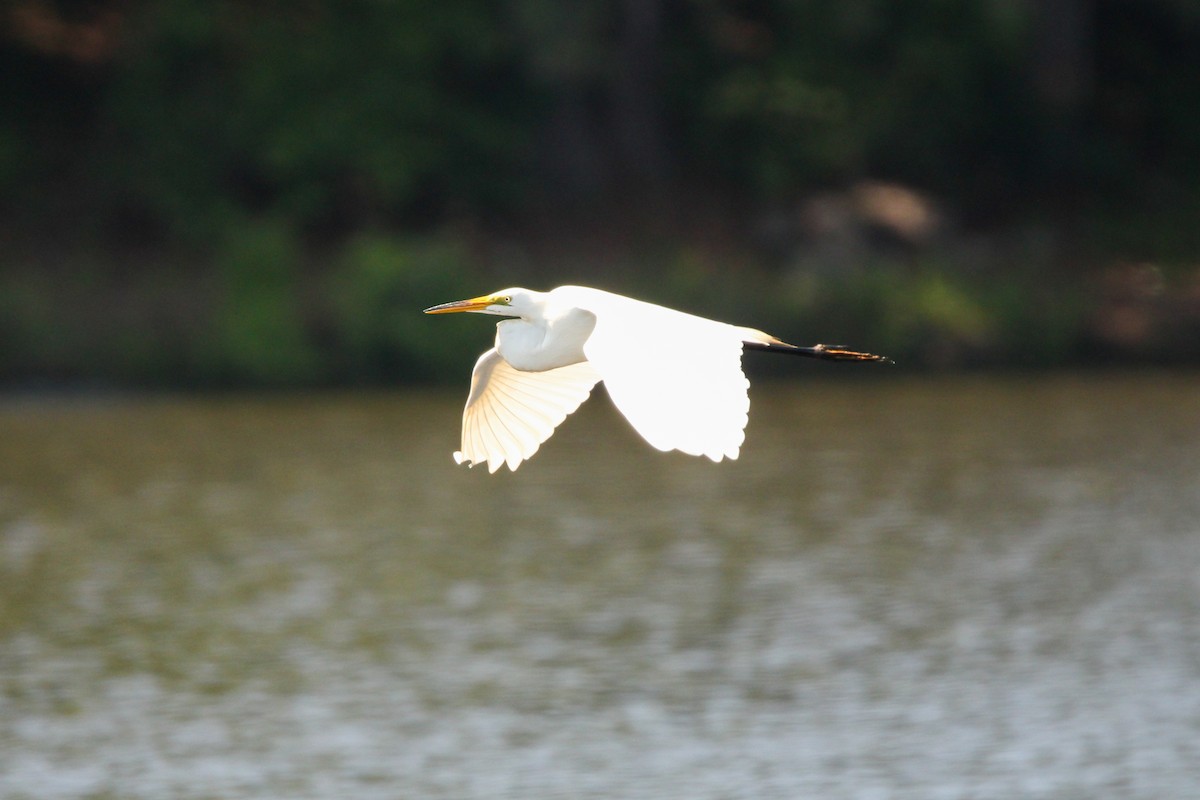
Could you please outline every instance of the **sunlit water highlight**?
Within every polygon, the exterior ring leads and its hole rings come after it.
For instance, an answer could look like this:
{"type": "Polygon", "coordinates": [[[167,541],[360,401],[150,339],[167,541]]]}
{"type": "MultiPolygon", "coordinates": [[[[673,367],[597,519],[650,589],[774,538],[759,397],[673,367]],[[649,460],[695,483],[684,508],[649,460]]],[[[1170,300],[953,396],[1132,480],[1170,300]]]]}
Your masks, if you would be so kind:
{"type": "Polygon", "coordinates": [[[453,466],[460,393],[230,400],[12,401],[0,406],[0,798],[323,797],[390,798],[1152,798],[1200,796],[1200,379],[1149,373],[1085,378],[908,379],[876,383],[755,385],[749,437],[740,461],[718,465],[651,450],[597,397],[514,476],[453,466]]]}

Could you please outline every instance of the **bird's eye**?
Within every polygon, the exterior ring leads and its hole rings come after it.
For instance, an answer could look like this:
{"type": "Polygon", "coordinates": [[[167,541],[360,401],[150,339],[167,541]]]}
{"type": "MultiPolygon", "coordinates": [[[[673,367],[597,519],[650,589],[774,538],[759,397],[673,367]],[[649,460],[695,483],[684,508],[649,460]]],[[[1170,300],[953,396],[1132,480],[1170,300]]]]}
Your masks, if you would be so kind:
{"type": "Polygon", "coordinates": [[[511,296],[504,296],[500,298],[501,302],[505,304],[511,304],[512,299],[511,296]]]}

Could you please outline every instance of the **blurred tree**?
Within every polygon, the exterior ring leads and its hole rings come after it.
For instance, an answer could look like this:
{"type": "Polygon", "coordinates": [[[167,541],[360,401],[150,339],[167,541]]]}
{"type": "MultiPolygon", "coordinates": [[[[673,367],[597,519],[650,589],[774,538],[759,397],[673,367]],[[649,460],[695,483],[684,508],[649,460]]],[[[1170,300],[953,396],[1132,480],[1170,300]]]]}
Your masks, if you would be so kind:
{"type": "MultiPolygon", "coordinates": [[[[852,185],[895,184],[927,194],[965,227],[1039,225],[1056,241],[1090,236],[1090,254],[1195,264],[1200,247],[1195,219],[1200,210],[1200,89],[1200,5],[1193,0],[614,0],[406,0],[261,0],[3,0],[0,17],[0,291],[17,290],[0,325],[5,341],[61,341],[52,357],[61,365],[92,363],[87,334],[63,338],[57,284],[87,263],[96,285],[122,291],[168,272],[162,282],[197,305],[174,330],[212,379],[317,380],[335,375],[334,359],[373,379],[390,369],[425,370],[408,340],[419,330],[385,325],[392,307],[497,248],[439,249],[438,235],[487,244],[494,231],[561,240],[562,222],[574,220],[602,238],[641,230],[669,263],[684,221],[717,217],[746,242],[763,219],[792,219],[815,193],[836,197],[852,185]],[[356,327],[352,306],[369,303],[371,324],[356,327]],[[337,302],[315,290],[337,272],[337,302]],[[89,258],[60,258],[72,243],[89,258]]],[[[1021,306],[975,302],[975,283],[938,278],[908,287],[934,322],[895,326],[913,337],[954,326],[972,347],[1007,328],[980,321],[995,309],[1021,306]]],[[[699,256],[673,285],[711,289],[716,260],[699,256]]],[[[859,312],[873,308],[866,280],[856,289],[859,312]]],[[[127,363],[170,363],[156,351],[127,363]]]]}
{"type": "Polygon", "coordinates": [[[662,188],[670,170],[661,78],[662,62],[662,31],[667,10],[663,0],[590,0],[569,4],[545,0],[513,0],[512,12],[532,93],[545,92],[546,113],[539,134],[545,145],[539,157],[553,189],[577,198],[595,198],[606,190],[662,188]]]}
{"type": "Polygon", "coordinates": [[[614,124],[625,170],[629,176],[637,182],[660,188],[668,176],[668,158],[666,150],[660,74],[662,55],[661,35],[665,9],[662,0],[624,0],[621,5],[622,13],[616,74],[613,83],[614,124]]]}
{"type": "Polygon", "coordinates": [[[1200,174],[1197,113],[1183,99],[1200,90],[1200,12],[1190,0],[932,0],[900,4],[879,0],[677,0],[584,0],[568,5],[548,0],[414,0],[400,4],[366,0],[284,3],[94,0],[10,0],[1,18],[0,89],[6,112],[0,123],[0,202],[29,219],[97,223],[138,235],[156,231],[200,241],[244,216],[271,212],[310,233],[347,234],[368,227],[421,228],[455,216],[525,213],[531,203],[570,197],[585,208],[599,199],[708,190],[760,205],[869,176],[903,180],[944,194],[986,216],[1098,177],[1113,196],[1158,180],[1181,186],[1200,174]]]}
{"type": "Polygon", "coordinates": [[[1031,59],[1034,84],[1046,104],[1064,115],[1076,115],[1088,98],[1094,82],[1093,28],[1095,12],[1095,0],[1040,0],[1032,5],[1032,36],[1031,59]]]}
{"type": "Polygon", "coordinates": [[[462,203],[485,206],[498,201],[514,179],[522,141],[514,121],[521,104],[509,101],[511,59],[490,3],[417,0],[398,5],[361,0],[291,4],[167,1],[150,6],[138,20],[126,58],[108,89],[103,147],[109,155],[107,179],[122,189],[124,202],[164,209],[173,224],[205,226],[230,214],[276,210],[308,228],[349,229],[399,215],[412,219],[462,203]]]}
{"type": "Polygon", "coordinates": [[[535,134],[539,140],[538,159],[551,182],[572,195],[594,194],[602,187],[609,169],[593,99],[603,79],[604,65],[610,57],[601,40],[606,23],[605,2],[593,0],[570,5],[548,0],[513,0],[512,11],[523,60],[525,79],[536,96],[544,97],[545,109],[539,132],[535,134]]]}

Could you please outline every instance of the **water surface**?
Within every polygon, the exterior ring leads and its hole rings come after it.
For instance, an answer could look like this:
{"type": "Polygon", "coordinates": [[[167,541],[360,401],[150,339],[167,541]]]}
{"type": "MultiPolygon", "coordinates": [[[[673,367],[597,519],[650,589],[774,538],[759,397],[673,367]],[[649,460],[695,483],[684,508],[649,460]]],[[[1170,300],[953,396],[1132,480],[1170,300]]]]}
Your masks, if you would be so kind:
{"type": "Polygon", "coordinates": [[[317,797],[394,798],[1152,798],[1196,796],[1200,770],[1200,379],[1149,373],[1126,376],[936,379],[755,385],[748,439],[739,462],[716,464],[647,448],[598,396],[515,474],[465,470],[451,463],[462,392],[233,399],[154,399],[0,404],[0,795],[6,798],[317,797]]]}

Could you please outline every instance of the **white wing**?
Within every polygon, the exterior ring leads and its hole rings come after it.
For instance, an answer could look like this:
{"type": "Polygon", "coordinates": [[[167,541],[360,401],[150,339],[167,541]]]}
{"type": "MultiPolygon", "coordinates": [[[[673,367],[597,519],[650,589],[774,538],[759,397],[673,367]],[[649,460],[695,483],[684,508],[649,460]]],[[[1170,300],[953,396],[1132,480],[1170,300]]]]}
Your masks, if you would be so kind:
{"type": "Polygon", "coordinates": [[[644,439],[659,450],[676,449],[692,455],[703,455],[715,461],[738,458],[748,418],[748,381],[741,369],[744,329],[611,294],[589,289],[588,309],[596,313],[597,323],[583,350],[600,375],[614,403],[644,439]]]}
{"type": "Polygon", "coordinates": [[[457,463],[466,463],[470,466],[485,462],[492,474],[505,462],[512,471],[535,453],[543,442],[551,436],[555,428],[585,400],[600,377],[588,363],[583,362],[543,372],[523,372],[512,367],[492,348],[478,359],[473,372],[471,390],[463,413],[462,450],[453,454],[457,463]]]}

